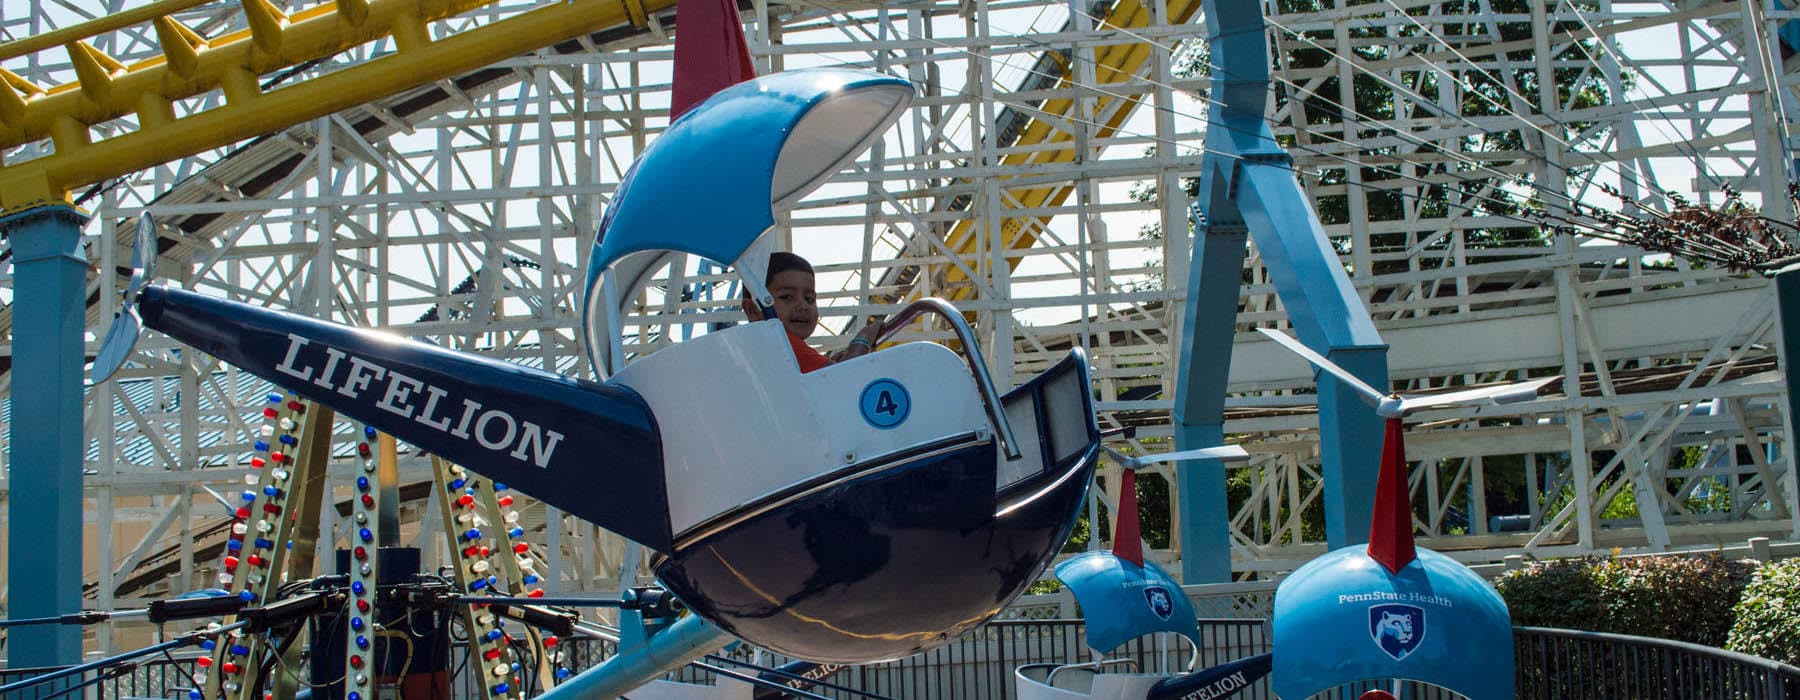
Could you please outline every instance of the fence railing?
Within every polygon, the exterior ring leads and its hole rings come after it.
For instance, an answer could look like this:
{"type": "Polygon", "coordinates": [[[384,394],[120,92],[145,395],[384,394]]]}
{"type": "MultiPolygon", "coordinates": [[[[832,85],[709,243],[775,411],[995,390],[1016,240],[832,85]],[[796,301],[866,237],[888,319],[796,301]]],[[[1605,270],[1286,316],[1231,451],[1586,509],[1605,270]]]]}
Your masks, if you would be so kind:
{"type": "MultiPolygon", "coordinates": [[[[1674,641],[1556,629],[1515,627],[1518,697],[1524,700],[1689,700],[1800,700],[1800,668],[1748,655],[1674,641]]],[[[1085,627],[1079,620],[1006,620],[993,622],[942,648],[896,661],[848,667],[830,678],[831,683],[882,696],[910,700],[1001,699],[1015,697],[1013,669],[1024,664],[1081,661],[1092,657],[1085,645],[1085,627]]],[[[108,700],[128,698],[185,698],[194,662],[192,654],[144,662],[63,697],[108,700]]],[[[1200,667],[1207,667],[1271,650],[1266,622],[1247,619],[1201,619],[1200,667]]],[[[1134,660],[1145,673],[1173,673],[1186,669],[1193,647],[1167,633],[1135,639],[1109,656],[1134,660]]],[[[595,666],[613,653],[612,643],[589,639],[573,639],[563,642],[571,667],[578,671],[595,666]]],[[[452,690],[458,700],[486,698],[463,664],[457,664],[452,690]]],[[[1441,689],[1407,683],[1399,696],[1419,700],[1451,700],[1457,696],[1441,689]]],[[[1243,700],[1274,700],[1266,678],[1234,697],[1243,700]]],[[[1352,700],[1374,684],[1363,684],[1318,696],[1326,700],[1352,700]]],[[[42,673],[44,669],[0,669],[0,685],[42,673]]],[[[710,683],[708,673],[690,668],[670,675],[679,682],[710,683]]],[[[69,686],[36,688],[7,698],[50,698],[69,686]]],[[[862,696],[827,689],[814,692],[847,699],[862,696]]],[[[773,667],[789,659],[765,655],[760,662],[773,667]]],[[[748,661],[752,652],[741,647],[732,656],[748,661]]]]}
{"type": "Polygon", "coordinates": [[[1800,668],[1767,659],[1689,643],[1650,638],[1546,628],[1519,627],[1514,633],[1518,678],[1518,698],[1529,700],[1576,698],[1599,700],[1636,700],[1642,698],[1660,698],[1722,700],[1781,700],[1800,697],[1800,668]]]}

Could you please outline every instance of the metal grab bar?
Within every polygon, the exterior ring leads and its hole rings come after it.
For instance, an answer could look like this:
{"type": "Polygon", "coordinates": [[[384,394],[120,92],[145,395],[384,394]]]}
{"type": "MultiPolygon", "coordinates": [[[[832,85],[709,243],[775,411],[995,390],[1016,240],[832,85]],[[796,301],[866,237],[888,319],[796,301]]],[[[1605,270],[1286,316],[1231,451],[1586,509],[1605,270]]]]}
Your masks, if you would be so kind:
{"type": "Polygon", "coordinates": [[[1129,658],[1118,658],[1114,659],[1104,659],[1088,662],[1064,665],[1052,669],[1045,679],[1044,684],[1053,687],[1055,677],[1064,670],[1087,670],[1098,674],[1104,672],[1106,668],[1113,666],[1124,666],[1128,668],[1130,673],[1137,673],[1141,670],[1137,660],[1129,658]]]}
{"type": "Polygon", "coordinates": [[[932,312],[944,318],[950,325],[961,344],[963,354],[976,383],[990,421],[1000,439],[1003,454],[1009,461],[1021,459],[1021,453],[1003,409],[1000,395],[986,366],[973,332],[960,312],[949,302],[941,298],[930,297],[911,302],[885,323],[875,342],[879,343],[926,312],[932,312]]]}

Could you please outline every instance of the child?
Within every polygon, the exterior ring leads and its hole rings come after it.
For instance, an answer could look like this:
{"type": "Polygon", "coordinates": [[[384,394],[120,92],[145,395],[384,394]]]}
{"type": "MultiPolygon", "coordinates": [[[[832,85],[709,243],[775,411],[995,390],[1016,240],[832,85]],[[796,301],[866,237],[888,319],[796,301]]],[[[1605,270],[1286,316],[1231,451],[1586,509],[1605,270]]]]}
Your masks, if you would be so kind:
{"type": "MultiPolygon", "coordinates": [[[[803,373],[810,372],[830,364],[858,357],[872,351],[874,342],[883,327],[878,321],[862,329],[845,350],[828,357],[811,348],[805,341],[814,331],[818,323],[814,270],[804,258],[788,252],[775,252],[770,255],[766,282],[774,301],[775,313],[787,331],[788,338],[803,373]]],[[[762,312],[746,293],[740,304],[751,322],[764,321],[762,312]]]]}

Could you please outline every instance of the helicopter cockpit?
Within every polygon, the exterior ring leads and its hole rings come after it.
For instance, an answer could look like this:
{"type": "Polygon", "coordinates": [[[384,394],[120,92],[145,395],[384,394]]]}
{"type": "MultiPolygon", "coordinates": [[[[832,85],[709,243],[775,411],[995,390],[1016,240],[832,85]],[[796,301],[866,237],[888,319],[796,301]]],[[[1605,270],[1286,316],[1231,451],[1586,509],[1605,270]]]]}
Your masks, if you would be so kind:
{"type": "Polygon", "coordinates": [[[590,359],[609,384],[637,392],[658,420],[673,546],[652,563],[660,580],[697,612],[737,635],[799,658],[836,663],[895,658],[947,642],[995,615],[1042,572],[1068,535],[1087,489],[1099,444],[1086,361],[1079,349],[1020,387],[1003,392],[991,376],[976,336],[956,307],[940,299],[921,299],[902,308],[885,327],[898,330],[923,317],[950,331],[956,343],[906,342],[802,375],[781,323],[712,324],[708,332],[646,352],[627,349],[626,312],[645,287],[669,283],[656,275],[681,256],[694,256],[734,270],[749,297],[774,319],[766,278],[767,240],[781,212],[850,163],[904,114],[915,93],[906,81],[860,70],[819,69],[776,73],[729,88],[686,114],[646,149],[621,184],[601,224],[589,267],[584,319],[590,359]]]}

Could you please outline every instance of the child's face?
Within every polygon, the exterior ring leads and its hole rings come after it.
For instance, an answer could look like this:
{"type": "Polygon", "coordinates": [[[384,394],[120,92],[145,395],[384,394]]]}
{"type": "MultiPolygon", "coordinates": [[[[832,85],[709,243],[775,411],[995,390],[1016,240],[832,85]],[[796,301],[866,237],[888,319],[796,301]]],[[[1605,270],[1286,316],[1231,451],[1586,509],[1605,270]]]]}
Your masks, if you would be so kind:
{"type": "Polygon", "coordinates": [[[818,319],[814,274],[800,270],[786,270],[770,277],[769,287],[774,299],[774,307],[785,328],[791,333],[802,338],[809,337],[817,327],[818,319]]]}

